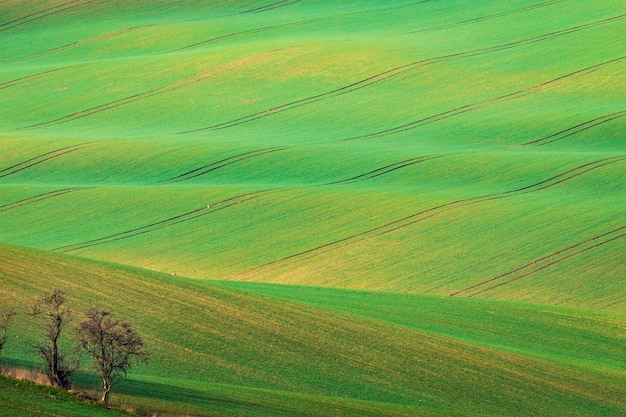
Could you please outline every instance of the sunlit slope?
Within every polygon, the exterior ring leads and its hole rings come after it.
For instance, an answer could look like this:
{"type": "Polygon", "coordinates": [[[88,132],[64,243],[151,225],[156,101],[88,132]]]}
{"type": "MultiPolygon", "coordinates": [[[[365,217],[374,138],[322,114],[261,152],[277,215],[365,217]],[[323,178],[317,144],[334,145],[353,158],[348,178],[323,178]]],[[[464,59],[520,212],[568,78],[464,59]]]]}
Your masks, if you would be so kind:
{"type": "MultiPolygon", "coordinates": [[[[442,333],[440,324],[455,314],[466,315],[468,301],[451,298],[404,300],[403,310],[413,303],[415,323],[386,320],[384,311],[370,314],[346,307],[355,302],[350,293],[335,293],[336,307],[314,307],[302,294],[296,296],[307,303],[275,299],[213,284],[18,247],[1,246],[0,269],[3,284],[0,293],[8,306],[23,312],[23,304],[54,285],[68,290],[76,313],[93,303],[103,305],[132,321],[145,338],[152,355],[151,363],[136,368],[129,382],[118,387],[113,399],[141,410],[188,415],[364,415],[425,416],[472,415],[512,416],[516,415],[609,416],[624,413],[623,336],[623,315],[585,313],[577,310],[512,307],[500,313],[490,301],[474,300],[475,319],[480,320],[482,309],[489,311],[493,321],[484,331],[505,334],[480,342],[466,335],[475,333],[469,317],[442,333]],[[514,337],[515,328],[522,329],[525,324],[511,316],[523,310],[531,322],[540,323],[562,317],[557,329],[539,325],[532,337],[546,341],[544,350],[540,344],[514,337]],[[421,302],[429,304],[431,329],[419,328],[421,302]],[[595,352],[585,348],[589,340],[602,340],[602,348],[595,352]],[[579,346],[567,355],[561,345],[579,346]]],[[[33,327],[24,313],[15,321],[14,334],[2,357],[14,363],[33,363],[27,344],[33,337],[33,327]]],[[[372,312],[378,301],[368,300],[372,312]]]]}
{"type": "Polygon", "coordinates": [[[626,135],[623,80],[626,76],[623,2],[545,1],[507,2],[365,2],[336,4],[332,2],[132,2],[2,2],[0,62],[0,241],[128,264],[191,277],[288,283],[518,300],[620,311],[626,308],[624,293],[626,135]]]}

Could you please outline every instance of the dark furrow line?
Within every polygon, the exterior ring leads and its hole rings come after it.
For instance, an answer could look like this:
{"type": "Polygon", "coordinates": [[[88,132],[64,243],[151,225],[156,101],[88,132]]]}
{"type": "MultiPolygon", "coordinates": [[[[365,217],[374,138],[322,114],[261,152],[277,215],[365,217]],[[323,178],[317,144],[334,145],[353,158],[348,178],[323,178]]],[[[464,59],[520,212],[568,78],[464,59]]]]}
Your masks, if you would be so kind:
{"type": "Polygon", "coordinates": [[[252,9],[247,10],[240,13],[241,14],[259,13],[262,12],[275,9],[278,8],[283,7],[296,3],[300,2],[302,0],[282,0],[273,3],[252,9]]]}
{"type": "Polygon", "coordinates": [[[82,1],[80,0],[73,0],[56,6],[55,6],[44,9],[37,12],[26,15],[8,22],[7,22],[0,24],[0,28],[20,21],[40,14],[56,9],[75,3],[82,1]]]}
{"type": "Polygon", "coordinates": [[[79,146],[81,145],[73,145],[69,146],[58,149],[51,151],[45,153],[13,165],[4,169],[0,170],[0,173],[2,173],[17,167],[27,164],[32,161],[45,157],[45,156],[60,152],[69,149],[74,148],[79,146]]]}
{"type": "Polygon", "coordinates": [[[61,51],[85,45],[124,34],[129,32],[138,28],[139,27],[133,27],[131,28],[123,29],[110,33],[104,34],[87,39],[77,41],[67,44],[59,46],[46,50],[16,58],[8,59],[0,61],[0,63],[17,62],[35,58],[55,53],[61,51]]]}
{"type": "Polygon", "coordinates": [[[419,163],[428,161],[434,159],[443,157],[445,155],[428,155],[430,156],[425,156],[413,158],[388,165],[347,179],[331,182],[325,185],[330,185],[341,184],[360,181],[371,179],[405,167],[419,163]]]}
{"type": "Polygon", "coordinates": [[[531,185],[508,191],[499,193],[457,200],[426,209],[391,222],[309,249],[251,268],[234,276],[239,276],[248,274],[252,272],[296,258],[308,255],[305,259],[309,259],[350,245],[397,231],[417,223],[454,210],[471,205],[511,197],[515,195],[539,191],[564,182],[597,168],[626,159],[626,157],[615,157],[600,160],[585,164],[531,185]],[[553,184],[546,185],[543,184],[558,178],[562,178],[553,184]],[[530,189],[539,185],[544,185],[534,190],[530,189]]]}
{"type": "Polygon", "coordinates": [[[210,44],[250,34],[260,33],[284,27],[297,26],[323,21],[330,20],[340,17],[357,14],[373,12],[378,12],[400,8],[433,1],[434,0],[422,0],[398,6],[355,12],[349,12],[338,15],[309,19],[293,22],[274,25],[242,31],[219,36],[174,49],[163,54],[173,53],[196,47],[203,45],[210,44]]]}
{"type": "MultiPolygon", "coordinates": [[[[69,149],[62,152],[57,153],[53,152],[48,153],[36,158],[34,158],[28,161],[35,161],[26,164],[26,165],[13,170],[7,173],[0,175],[0,179],[5,177],[27,169],[40,164],[49,160],[57,158],[64,155],[78,151],[90,146],[92,146],[88,144],[86,145],[76,145],[71,147],[63,148],[64,149],[69,149]],[[47,155],[50,154],[52,155],[39,159],[42,156],[47,155]]],[[[21,162],[18,166],[23,164],[21,162]]],[[[6,171],[7,169],[3,170],[6,171]]]]}
{"type": "Polygon", "coordinates": [[[533,266],[536,264],[570,251],[586,244],[626,229],[625,225],[607,232],[587,239],[534,260],[522,266],[484,281],[472,285],[457,291],[450,294],[450,296],[455,296],[490,283],[496,281],[520,271],[533,266]]]}
{"type": "Polygon", "coordinates": [[[136,101],[179,89],[200,81],[196,81],[180,86],[173,86],[172,84],[132,95],[96,106],[51,120],[46,121],[22,127],[17,130],[28,129],[39,127],[46,127],[70,122],[121,106],[132,103],[136,101]]]}
{"type": "Polygon", "coordinates": [[[27,76],[1,83],[0,84],[0,89],[4,89],[12,87],[29,81],[48,76],[53,73],[65,70],[78,68],[83,67],[90,64],[80,64],[78,65],[64,67],[46,71],[40,73],[27,76]]]}
{"type": "Polygon", "coordinates": [[[264,154],[282,151],[287,148],[278,148],[276,149],[268,150],[263,152],[251,155],[246,156],[223,164],[209,169],[205,171],[187,177],[183,179],[177,180],[173,182],[180,182],[201,176],[238,162],[259,156],[264,154]]]}
{"type": "Polygon", "coordinates": [[[238,66],[238,61],[235,63],[229,63],[204,72],[185,79],[179,80],[164,86],[159,87],[146,91],[138,93],[102,104],[54,119],[18,128],[17,130],[21,130],[42,127],[46,127],[71,122],[80,119],[102,112],[138,101],[174,91],[199,83],[209,78],[220,75],[238,66]]]}
{"type": "MultiPolygon", "coordinates": [[[[60,9],[57,7],[53,10],[47,13],[37,16],[35,16],[29,19],[15,24],[11,26],[0,29],[0,32],[2,32],[13,29],[16,27],[53,15],[69,10],[85,5],[95,2],[97,0],[89,0],[82,4],[74,4],[64,8],[60,9]]],[[[67,4],[76,3],[82,0],[77,0],[72,2],[66,3],[67,4]]]]}
{"type": "Polygon", "coordinates": [[[549,186],[548,182],[549,183],[558,179],[568,178],[567,175],[576,175],[578,170],[579,171],[583,170],[589,167],[593,167],[597,165],[602,164],[601,166],[604,166],[604,164],[617,162],[626,159],[626,157],[615,156],[583,164],[583,165],[570,169],[564,172],[528,186],[525,186],[517,189],[504,192],[502,194],[518,193],[520,192],[527,191],[532,188],[544,189],[546,185],[549,186]]]}
{"type": "Polygon", "coordinates": [[[175,182],[179,182],[200,176],[232,164],[254,157],[269,153],[280,151],[287,149],[286,147],[275,147],[273,148],[267,148],[251,151],[236,155],[211,163],[176,176],[160,182],[160,183],[175,182]]]}
{"type": "Polygon", "coordinates": [[[2,205],[0,205],[0,212],[4,212],[30,204],[33,204],[41,201],[84,189],[85,188],[66,188],[68,189],[63,189],[45,193],[33,196],[20,200],[2,205]]]}
{"type": "Polygon", "coordinates": [[[342,139],[342,141],[346,141],[375,138],[393,135],[411,130],[417,127],[429,124],[476,110],[489,106],[517,99],[558,86],[582,76],[587,75],[604,68],[615,64],[622,60],[626,59],[626,55],[590,66],[523,89],[496,97],[465,105],[398,126],[363,135],[342,139]]]}
{"type": "MultiPolygon", "coordinates": [[[[258,112],[217,124],[201,128],[178,132],[178,134],[185,134],[203,131],[221,130],[257,120],[271,115],[296,108],[330,98],[353,92],[418,68],[437,63],[457,58],[475,56],[487,53],[496,52],[549,39],[617,21],[623,19],[626,15],[621,15],[599,21],[562,30],[519,41],[479,49],[471,51],[462,52],[416,61],[392,68],[339,88],[277,106],[258,112]]],[[[343,139],[346,140],[356,139],[361,137],[343,139]]]]}
{"type": "MultiPolygon", "coordinates": [[[[407,223],[397,222],[390,228],[375,228],[380,230],[376,230],[377,233],[372,234],[368,234],[355,241],[350,241],[342,245],[333,247],[324,251],[310,255],[303,259],[308,259],[348,246],[400,230],[417,223],[449,212],[457,209],[480,203],[497,200],[513,196],[509,194],[511,191],[507,192],[479,197],[475,197],[456,201],[423,211],[414,215],[408,216],[403,220],[409,220],[407,223]],[[414,218],[425,213],[431,213],[424,217],[414,218]]],[[[519,192],[519,194],[526,194],[532,192],[540,191],[577,177],[585,173],[590,171],[618,161],[611,161],[588,169],[581,172],[573,174],[553,184],[548,185],[532,190],[527,190],[519,192]]],[[[621,160],[626,159],[626,157],[619,159],[621,160]]],[[[524,187],[523,190],[530,187],[524,187]]]]}
{"type": "Polygon", "coordinates": [[[616,157],[615,159],[611,158],[611,160],[604,160],[603,163],[599,163],[595,165],[586,168],[561,179],[553,183],[544,185],[533,190],[528,190],[521,192],[524,194],[531,192],[539,191],[555,186],[589,172],[606,166],[608,165],[626,160],[626,157],[616,157]]]}
{"type": "Polygon", "coordinates": [[[51,251],[59,251],[64,253],[119,240],[137,236],[177,224],[189,221],[208,214],[248,201],[276,192],[281,190],[265,190],[248,193],[222,200],[204,207],[197,209],[163,220],[122,232],[95,239],[55,248],[51,251]]]}
{"type": "Polygon", "coordinates": [[[521,8],[485,16],[475,18],[451,24],[407,32],[407,34],[430,32],[457,27],[466,24],[485,21],[525,12],[549,6],[566,1],[567,0],[553,0],[521,8]]]}
{"type": "MultiPolygon", "coordinates": [[[[367,231],[367,235],[355,241],[351,241],[345,244],[314,255],[315,256],[330,252],[343,247],[351,245],[400,230],[417,223],[449,212],[457,209],[480,203],[497,200],[513,196],[515,191],[508,191],[501,193],[464,199],[438,206],[404,218],[401,222],[393,222],[381,227],[367,231]],[[426,213],[430,213],[424,217],[418,217],[426,213]],[[378,232],[370,235],[372,231],[378,232]],[[387,227],[393,225],[390,229],[387,227]]],[[[601,165],[592,167],[582,172],[573,174],[553,184],[546,185],[542,187],[532,190],[519,191],[518,194],[525,194],[540,191],[577,177],[585,173],[617,161],[613,161],[601,165]]],[[[524,189],[532,187],[532,186],[522,188],[524,189]]]]}
{"type": "Polygon", "coordinates": [[[626,110],[621,111],[598,117],[584,122],[545,137],[521,144],[521,146],[538,145],[540,146],[546,144],[555,142],[603,124],[622,117],[626,115],[626,110]]]}
{"type": "Polygon", "coordinates": [[[174,180],[192,174],[205,168],[207,168],[223,162],[224,162],[243,156],[259,152],[260,150],[253,150],[255,151],[250,151],[239,154],[222,159],[217,161],[200,167],[189,171],[162,181],[160,182],[166,182],[174,180]]]}
{"type": "Polygon", "coordinates": [[[254,34],[261,33],[275,29],[292,26],[302,25],[319,21],[328,20],[328,18],[317,18],[313,19],[309,19],[301,21],[281,24],[264,27],[261,28],[251,29],[239,32],[223,35],[175,49],[164,53],[165,54],[173,53],[203,45],[210,44],[250,34],[254,34]]]}
{"type": "Polygon", "coordinates": [[[626,232],[620,235],[594,245],[571,254],[547,264],[540,267],[532,271],[504,282],[500,282],[488,288],[478,291],[468,296],[473,297],[491,291],[495,289],[511,283],[515,282],[551,267],[569,259],[573,258],[589,251],[597,248],[606,244],[613,242],[622,238],[626,236],[626,232]]]}

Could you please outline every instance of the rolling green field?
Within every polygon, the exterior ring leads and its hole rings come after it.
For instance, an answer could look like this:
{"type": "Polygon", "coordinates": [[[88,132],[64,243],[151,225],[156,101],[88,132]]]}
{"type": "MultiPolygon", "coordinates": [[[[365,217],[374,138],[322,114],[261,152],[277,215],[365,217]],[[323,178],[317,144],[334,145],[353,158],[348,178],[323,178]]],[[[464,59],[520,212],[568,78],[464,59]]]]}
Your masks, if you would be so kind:
{"type": "MultiPolygon", "coordinates": [[[[0,309],[17,308],[53,286],[66,288],[76,311],[96,302],[124,315],[144,334],[154,358],[113,391],[113,401],[146,414],[220,416],[616,416],[626,414],[626,73],[626,17],[624,0],[399,1],[186,1],[4,0],[0,4],[0,309]]],[[[32,340],[33,325],[20,314],[0,364],[39,366],[24,341],[32,340]]],[[[97,385],[93,375],[79,374],[80,383],[97,385]]]]}

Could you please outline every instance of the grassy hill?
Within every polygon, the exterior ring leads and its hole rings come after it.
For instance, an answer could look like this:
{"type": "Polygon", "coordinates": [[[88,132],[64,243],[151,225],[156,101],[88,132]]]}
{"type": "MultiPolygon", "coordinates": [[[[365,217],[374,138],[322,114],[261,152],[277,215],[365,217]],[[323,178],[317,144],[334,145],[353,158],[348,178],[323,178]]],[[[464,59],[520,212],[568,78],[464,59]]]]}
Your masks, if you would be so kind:
{"type": "MultiPolygon", "coordinates": [[[[210,415],[524,415],[612,415],[623,413],[623,337],[626,324],[626,182],[626,114],[623,84],[626,73],[624,1],[587,2],[582,0],[444,1],[169,1],[10,0],[0,2],[0,304],[17,306],[54,285],[69,289],[78,310],[96,301],[136,321],[155,349],[155,359],[118,390],[117,398],[147,412],[210,415]]],[[[6,352],[8,362],[32,364],[32,354],[15,346],[6,352]]],[[[19,325],[20,338],[28,338],[31,326],[23,319],[19,325]]]]}
{"type": "MultiPolygon", "coordinates": [[[[9,306],[19,311],[28,301],[51,286],[68,289],[76,313],[95,303],[114,309],[118,314],[133,321],[150,347],[152,361],[133,372],[130,381],[116,389],[114,400],[138,410],[159,410],[178,415],[501,415],[570,415],[609,416],[624,412],[624,315],[574,309],[441,297],[266,286],[235,290],[224,284],[193,280],[39,251],[3,246],[0,252],[0,272],[6,284],[1,291],[9,306]]],[[[19,339],[12,339],[5,350],[8,359],[26,364],[34,362],[27,345],[35,332],[26,315],[22,315],[15,326],[19,339]]],[[[98,381],[82,376],[88,386],[98,381]]]]}

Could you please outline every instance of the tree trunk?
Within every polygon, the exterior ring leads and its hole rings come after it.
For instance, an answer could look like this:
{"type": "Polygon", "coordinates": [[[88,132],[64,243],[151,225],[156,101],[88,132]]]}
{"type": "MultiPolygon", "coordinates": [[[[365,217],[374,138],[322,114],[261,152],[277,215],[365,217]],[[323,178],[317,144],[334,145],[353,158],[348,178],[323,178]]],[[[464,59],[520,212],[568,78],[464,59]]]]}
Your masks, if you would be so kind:
{"type": "Polygon", "coordinates": [[[109,393],[111,388],[109,379],[104,377],[103,382],[103,392],[101,401],[106,405],[108,404],[109,398],[109,393]]]}

